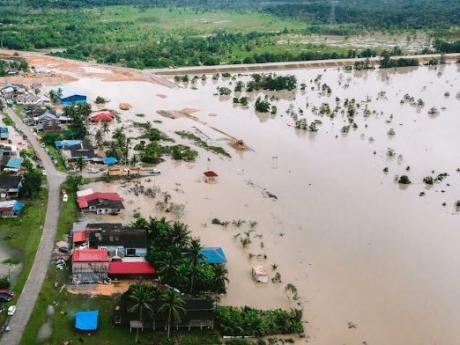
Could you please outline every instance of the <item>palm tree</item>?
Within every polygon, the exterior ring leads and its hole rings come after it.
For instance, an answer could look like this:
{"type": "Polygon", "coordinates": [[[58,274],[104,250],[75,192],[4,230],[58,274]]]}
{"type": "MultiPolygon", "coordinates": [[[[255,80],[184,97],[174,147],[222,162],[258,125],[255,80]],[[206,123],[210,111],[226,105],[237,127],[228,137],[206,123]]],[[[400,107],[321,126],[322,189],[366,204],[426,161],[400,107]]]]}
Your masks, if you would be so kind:
{"type": "Polygon", "coordinates": [[[179,222],[175,222],[170,229],[169,235],[170,241],[170,243],[174,243],[177,247],[183,247],[187,245],[190,240],[190,232],[187,225],[179,222]]]}
{"type": "MultiPolygon", "coordinates": [[[[128,310],[131,312],[139,310],[139,320],[142,324],[143,317],[143,313],[144,309],[153,314],[150,304],[153,300],[153,296],[151,288],[146,285],[142,283],[136,283],[132,286],[132,290],[130,294],[130,299],[134,301],[133,306],[128,310]]],[[[138,343],[139,339],[139,328],[136,328],[136,334],[135,343],[138,343]]]]}
{"type": "Polygon", "coordinates": [[[176,281],[178,273],[178,270],[180,255],[176,250],[170,250],[172,251],[167,251],[164,255],[162,259],[157,262],[158,272],[164,282],[174,285],[176,281]]]}
{"type": "Polygon", "coordinates": [[[181,318],[181,314],[185,313],[185,307],[184,309],[185,302],[180,295],[180,294],[173,290],[168,290],[163,297],[163,303],[158,310],[161,312],[166,312],[168,316],[167,323],[167,334],[169,339],[170,335],[171,324],[176,324],[180,322],[181,318]]]}
{"type": "Polygon", "coordinates": [[[228,271],[225,267],[224,265],[220,264],[218,265],[213,265],[213,268],[214,276],[212,280],[212,291],[224,293],[226,290],[226,285],[229,281],[228,276],[228,271]]]}
{"type": "Polygon", "coordinates": [[[196,277],[200,272],[199,268],[204,258],[204,256],[201,251],[202,249],[199,239],[193,239],[190,241],[190,245],[186,252],[186,256],[189,258],[190,262],[189,268],[190,282],[190,294],[193,295],[194,281],[196,277]]]}

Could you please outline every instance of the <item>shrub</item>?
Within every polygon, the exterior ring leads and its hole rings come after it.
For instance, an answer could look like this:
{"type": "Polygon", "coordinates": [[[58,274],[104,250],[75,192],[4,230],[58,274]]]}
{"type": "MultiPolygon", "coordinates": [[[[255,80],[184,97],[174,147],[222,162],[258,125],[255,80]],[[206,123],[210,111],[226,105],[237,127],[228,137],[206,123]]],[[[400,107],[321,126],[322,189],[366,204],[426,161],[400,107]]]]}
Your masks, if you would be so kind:
{"type": "Polygon", "coordinates": [[[9,289],[11,284],[10,283],[10,282],[7,277],[1,277],[0,280],[0,289],[9,289]]]}
{"type": "Polygon", "coordinates": [[[411,182],[408,176],[407,175],[403,175],[399,177],[398,183],[401,184],[408,185],[406,184],[411,184],[411,182]]]}
{"type": "Polygon", "coordinates": [[[216,310],[216,315],[217,323],[223,334],[227,336],[263,336],[279,334],[298,334],[303,333],[302,315],[302,311],[297,309],[287,310],[278,309],[266,310],[260,310],[247,307],[230,307],[218,306],[216,310]]]}

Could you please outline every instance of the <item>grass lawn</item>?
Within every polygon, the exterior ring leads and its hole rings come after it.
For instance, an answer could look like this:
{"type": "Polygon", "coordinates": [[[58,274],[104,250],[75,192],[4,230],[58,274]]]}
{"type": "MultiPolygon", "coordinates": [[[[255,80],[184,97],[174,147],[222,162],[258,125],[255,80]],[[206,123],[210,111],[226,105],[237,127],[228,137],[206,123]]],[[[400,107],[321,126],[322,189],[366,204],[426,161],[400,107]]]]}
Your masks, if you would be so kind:
{"type": "Polygon", "coordinates": [[[232,11],[210,11],[196,10],[183,8],[179,9],[159,8],[145,8],[141,9],[130,6],[110,6],[88,10],[92,15],[97,15],[99,19],[104,22],[128,22],[133,23],[139,28],[164,31],[176,31],[185,30],[200,33],[211,33],[217,30],[224,30],[232,32],[240,32],[245,33],[255,31],[269,32],[272,31],[280,31],[284,29],[293,30],[298,30],[305,29],[308,24],[304,21],[279,18],[271,15],[257,12],[239,13],[232,11]]]}
{"type": "Polygon", "coordinates": [[[25,209],[23,214],[17,218],[7,219],[3,219],[0,224],[0,235],[7,246],[19,251],[20,255],[19,259],[24,264],[23,269],[19,276],[14,289],[18,296],[21,292],[33,263],[36,251],[41,238],[47,205],[47,190],[43,189],[38,198],[34,200],[26,201],[25,209]]]}

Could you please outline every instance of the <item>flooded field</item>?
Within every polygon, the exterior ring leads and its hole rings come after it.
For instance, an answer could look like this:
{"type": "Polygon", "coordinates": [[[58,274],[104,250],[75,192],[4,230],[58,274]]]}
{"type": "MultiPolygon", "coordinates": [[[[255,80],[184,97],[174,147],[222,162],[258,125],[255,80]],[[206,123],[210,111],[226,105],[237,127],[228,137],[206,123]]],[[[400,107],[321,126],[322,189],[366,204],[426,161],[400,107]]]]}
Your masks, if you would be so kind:
{"type": "MultiPolygon", "coordinates": [[[[459,215],[455,202],[460,199],[460,138],[458,134],[460,97],[459,65],[451,64],[435,68],[424,67],[384,71],[346,72],[335,69],[314,69],[285,72],[296,75],[299,84],[306,83],[305,91],[269,93],[278,113],[255,113],[253,104],[258,94],[251,94],[248,108],[232,105],[232,96],[215,96],[217,86],[234,87],[236,80],[226,79],[197,81],[195,88],[190,85],[171,88],[151,83],[130,81],[117,82],[85,77],[64,86],[88,95],[92,102],[98,95],[110,99],[107,108],[117,109],[120,102],[132,104],[130,111],[119,111],[120,123],[129,135],[136,136],[132,121],[155,121],[154,125],[180,143],[194,144],[174,134],[178,130],[190,130],[212,144],[222,146],[233,158],[226,158],[196,147],[200,155],[196,163],[179,163],[168,160],[158,166],[162,172],[160,176],[143,178],[144,186],[168,192],[174,201],[186,206],[181,218],[207,246],[223,246],[227,255],[230,282],[227,295],[222,297],[222,304],[247,305],[263,308],[296,306],[285,294],[286,283],[297,286],[303,311],[309,343],[318,345],[341,344],[454,344],[460,342],[457,324],[460,320],[460,292],[459,215]],[[256,285],[250,278],[251,266],[261,262],[274,278],[273,264],[281,275],[281,283],[270,283],[265,286],[256,285]],[[358,105],[351,124],[347,115],[338,111],[334,117],[320,114],[319,110],[325,102],[332,108],[348,99],[358,105]],[[295,121],[305,117],[308,125],[317,119],[315,132],[295,128],[295,121]],[[243,140],[250,150],[236,152],[228,143],[235,139],[243,140]],[[214,184],[204,183],[203,171],[213,170],[220,176],[214,184]],[[185,110],[174,118],[163,116],[161,111],[179,111],[186,108],[198,109],[192,116],[185,110]],[[210,223],[213,218],[230,221],[245,220],[244,224],[223,226],[210,223]],[[423,182],[423,177],[449,174],[429,187],[423,182]],[[395,180],[405,174],[413,183],[401,186],[395,180]],[[240,239],[249,231],[250,242],[244,249],[240,239]],[[414,105],[420,98],[425,105],[414,105]]],[[[118,191],[126,198],[124,214],[104,219],[129,222],[135,212],[153,216],[166,216],[155,207],[160,195],[155,198],[133,194],[134,181],[127,184],[100,182],[90,187],[118,191]]],[[[236,79],[248,80],[248,75],[236,79]]]]}

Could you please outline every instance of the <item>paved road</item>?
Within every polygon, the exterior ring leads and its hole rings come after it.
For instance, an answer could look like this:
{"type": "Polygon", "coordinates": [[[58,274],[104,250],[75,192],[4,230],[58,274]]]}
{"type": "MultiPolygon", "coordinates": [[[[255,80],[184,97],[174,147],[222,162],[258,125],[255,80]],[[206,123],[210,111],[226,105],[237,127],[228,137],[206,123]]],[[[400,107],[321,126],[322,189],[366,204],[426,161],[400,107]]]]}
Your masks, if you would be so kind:
{"type": "Polygon", "coordinates": [[[57,171],[48,155],[37,140],[29,127],[23,124],[22,120],[10,109],[6,111],[20,130],[27,136],[28,140],[41,160],[45,169],[47,174],[48,194],[48,206],[43,231],[38,249],[36,253],[35,259],[22,293],[17,302],[17,309],[15,315],[11,318],[10,322],[11,332],[3,334],[0,345],[15,345],[19,343],[22,335],[33,310],[46,275],[54,244],[59,212],[60,190],[60,184],[65,180],[65,175],[57,171]]]}
{"type": "MultiPolygon", "coordinates": [[[[229,72],[240,72],[263,71],[286,70],[290,69],[338,67],[341,66],[349,66],[358,61],[363,61],[367,58],[352,58],[348,59],[336,59],[322,60],[300,61],[246,64],[219,65],[211,66],[199,66],[172,68],[154,69],[147,69],[143,72],[150,72],[155,74],[164,76],[168,75],[191,74],[203,74],[229,72]]],[[[423,55],[418,55],[396,56],[392,57],[392,59],[404,58],[415,59],[422,63],[426,62],[433,58],[439,58],[441,54],[427,54],[423,55]]],[[[446,58],[450,60],[458,59],[460,54],[456,53],[452,54],[445,54],[446,58]]],[[[381,57],[374,57],[369,59],[373,63],[378,63],[381,57]]]]}

